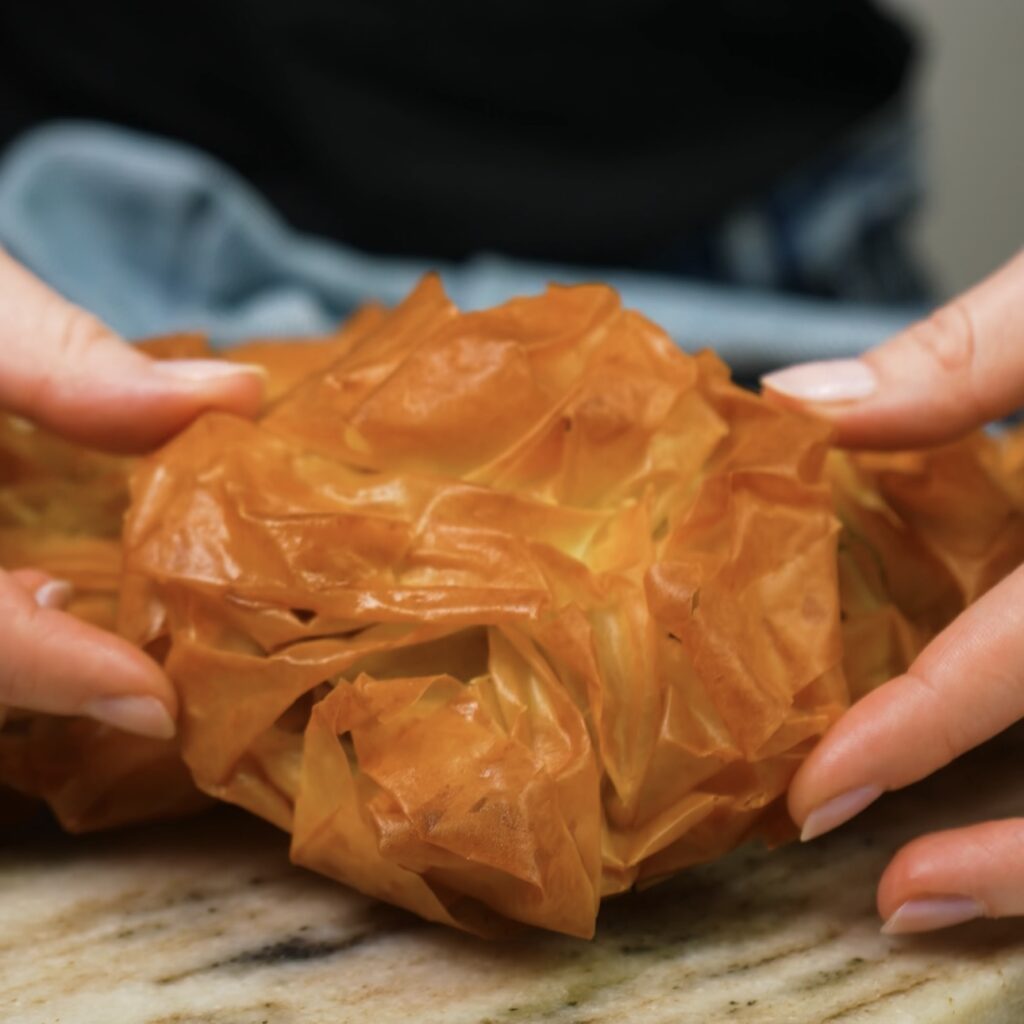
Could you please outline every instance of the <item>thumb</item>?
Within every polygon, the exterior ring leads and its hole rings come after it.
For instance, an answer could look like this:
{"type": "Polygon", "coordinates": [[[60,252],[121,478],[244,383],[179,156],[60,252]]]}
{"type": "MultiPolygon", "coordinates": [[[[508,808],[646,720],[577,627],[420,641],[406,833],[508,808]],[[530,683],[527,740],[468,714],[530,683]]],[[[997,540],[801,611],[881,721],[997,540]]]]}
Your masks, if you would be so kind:
{"type": "Polygon", "coordinates": [[[1024,251],[985,280],[932,315],[859,358],[805,363],[767,375],[762,380],[766,397],[781,404],[802,406],[834,422],[838,443],[854,447],[889,448],[924,446],[949,441],[980,425],[1010,413],[1024,403],[1024,251]]]}
{"type": "Polygon", "coordinates": [[[94,317],[58,296],[0,249],[0,405],[73,440],[117,451],[131,452],[147,450],[183,428],[204,409],[217,408],[248,416],[258,413],[263,397],[263,371],[258,367],[217,360],[186,360],[154,361],[124,342],[94,317]]]}

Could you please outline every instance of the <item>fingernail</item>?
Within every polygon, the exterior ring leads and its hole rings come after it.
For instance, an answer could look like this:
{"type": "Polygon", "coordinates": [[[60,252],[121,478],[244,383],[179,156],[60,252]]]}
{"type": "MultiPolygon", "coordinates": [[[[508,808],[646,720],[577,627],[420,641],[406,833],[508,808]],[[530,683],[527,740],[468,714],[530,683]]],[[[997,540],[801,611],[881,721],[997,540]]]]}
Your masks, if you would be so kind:
{"type": "Polygon", "coordinates": [[[830,800],[811,811],[804,823],[801,833],[801,842],[809,841],[838,827],[858,814],[882,795],[883,791],[879,786],[867,785],[844,793],[830,800]]]}
{"type": "Polygon", "coordinates": [[[92,701],[83,708],[83,713],[96,720],[127,732],[160,739],[169,739],[175,734],[175,724],[163,703],[151,696],[122,696],[101,698],[92,701]]]}
{"type": "Polygon", "coordinates": [[[978,901],[968,897],[953,896],[910,900],[904,903],[890,916],[880,930],[885,935],[907,934],[935,930],[967,922],[984,916],[984,908],[978,901]]]}
{"type": "Polygon", "coordinates": [[[874,393],[877,388],[877,379],[872,369],[862,361],[855,359],[838,359],[805,363],[768,374],[760,380],[763,386],[784,395],[804,401],[822,403],[838,402],[862,399],[874,393]]]}
{"type": "Polygon", "coordinates": [[[153,362],[154,371],[172,378],[194,382],[203,382],[247,374],[266,379],[267,373],[264,367],[254,364],[212,359],[179,359],[153,362]]]}
{"type": "Polygon", "coordinates": [[[42,608],[53,609],[62,609],[66,607],[72,598],[74,591],[72,584],[65,580],[53,579],[42,584],[35,592],[34,597],[37,605],[42,608]]]}

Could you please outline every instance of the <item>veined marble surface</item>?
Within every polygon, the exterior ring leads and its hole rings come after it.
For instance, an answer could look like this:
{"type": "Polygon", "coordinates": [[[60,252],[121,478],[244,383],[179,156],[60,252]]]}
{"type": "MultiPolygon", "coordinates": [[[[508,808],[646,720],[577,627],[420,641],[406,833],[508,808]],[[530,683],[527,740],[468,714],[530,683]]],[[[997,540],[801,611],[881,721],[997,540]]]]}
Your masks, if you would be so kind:
{"type": "Polygon", "coordinates": [[[931,937],[884,938],[874,911],[874,885],[881,867],[898,844],[924,828],[1019,813],[1024,803],[1024,744],[1000,741],[938,778],[883,803],[859,824],[825,840],[768,853],[750,848],[642,894],[625,896],[606,905],[593,943],[528,931],[512,942],[487,943],[430,925],[288,865],[284,835],[227,808],[188,822],[76,839],[47,831],[5,836],[0,847],[0,1019],[8,1024],[391,1024],[515,1024],[540,1020],[549,1024],[861,1024],[1018,1023],[1024,1020],[1024,923],[981,922],[931,937]]]}

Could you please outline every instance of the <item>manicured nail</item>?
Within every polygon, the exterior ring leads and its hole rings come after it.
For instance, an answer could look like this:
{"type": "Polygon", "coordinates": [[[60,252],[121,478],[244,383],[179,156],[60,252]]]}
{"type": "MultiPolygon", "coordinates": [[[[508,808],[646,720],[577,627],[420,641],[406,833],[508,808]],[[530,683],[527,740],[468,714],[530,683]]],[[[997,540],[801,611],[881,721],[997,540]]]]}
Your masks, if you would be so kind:
{"type": "Polygon", "coordinates": [[[151,696],[121,696],[95,699],[84,707],[83,713],[96,720],[124,731],[159,739],[169,739],[175,734],[175,724],[163,703],[151,696]]]}
{"type": "Polygon", "coordinates": [[[34,597],[37,605],[42,608],[51,609],[62,609],[66,607],[72,598],[74,591],[72,584],[65,580],[53,579],[42,584],[35,592],[34,597]]]}
{"type": "Polygon", "coordinates": [[[881,928],[882,933],[888,935],[907,934],[935,930],[967,922],[984,916],[984,907],[977,901],[969,897],[953,896],[909,900],[902,904],[889,918],[881,928]]]}
{"type": "Polygon", "coordinates": [[[872,369],[862,361],[855,359],[838,359],[805,363],[768,374],[761,379],[762,386],[784,395],[804,401],[820,403],[842,402],[866,398],[877,390],[877,379],[872,369]]]}
{"type": "Polygon", "coordinates": [[[879,786],[867,785],[844,793],[828,801],[811,811],[804,823],[801,833],[801,841],[809,841],[838,827],[858,814],[882,795],[883,791],[879,786]]]}
{"type": "Polygon", "coordinates": [[[155,372],[178,379],[194,382],[203,382],[247,374],[266,379],[267,373],[264,367],[254,364],[212,359],[179,359],[153,362],[153,368],[155,372]]]}

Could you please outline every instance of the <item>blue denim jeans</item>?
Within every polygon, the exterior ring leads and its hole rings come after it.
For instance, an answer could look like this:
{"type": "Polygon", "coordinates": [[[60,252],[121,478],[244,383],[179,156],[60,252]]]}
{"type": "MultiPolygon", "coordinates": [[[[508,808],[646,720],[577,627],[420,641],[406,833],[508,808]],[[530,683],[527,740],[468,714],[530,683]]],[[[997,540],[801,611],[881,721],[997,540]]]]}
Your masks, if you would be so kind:
{"type": "Polygon", "coordinates": [[[896,244],[897,226],[911,194],[902,135],[882,136],[858,154],[803,172],[766,199],[727,218],[704,241],[685,241],[661,266],[632,269],[544,265],[486,255],[453,266],[369,255],[330,241],[296,233],[236,174],[206,155],[179,144],[102,124],[61,123],[38,128],[14,143],[0,158],[0,244],[55,287],[129,338],[192,328],[226,344],[243,337],[324,333],[364,301],[398,302],[426,270],[439,269],[452,298],[464,309],[479,308],[541,289],[549,282],[606,281],[619,289],[625,303],[646,313],[686,349],[714,346],[744,379],[781,364],[813,357],[849,355],[881,340],[919,314],[921,293],[896,244]],[[713,253],[715,273],[698,273],[690,252],[713,253]],[[796,282],[812,282],[811,297],[773,290],[796,282]]]}

